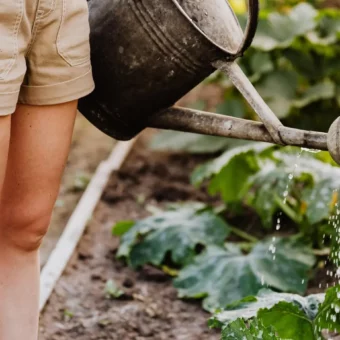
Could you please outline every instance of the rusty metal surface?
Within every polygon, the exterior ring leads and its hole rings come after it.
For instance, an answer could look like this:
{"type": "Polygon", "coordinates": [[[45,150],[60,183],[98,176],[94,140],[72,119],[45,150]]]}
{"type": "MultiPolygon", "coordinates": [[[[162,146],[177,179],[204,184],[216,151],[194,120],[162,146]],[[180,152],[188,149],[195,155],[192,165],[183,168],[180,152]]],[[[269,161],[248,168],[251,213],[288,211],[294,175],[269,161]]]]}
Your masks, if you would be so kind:
{"type": "Polygon", "coordinates": [[[268,131],[263,123],[243,119],[227,116],[178,107],[174,107],[163,111],[149,120],[149,126],[156,128],[196,133],[207,135],[220,136],[224,137],[273,143],[281,145],[289,145],[322,150],[327,150],[327,134],[318,132],[307,131],[281,126],[278,132],[280,136],[281,143],[276,143],[268,131]]]}
{"type": "MultiPolygon", "coordinates": [[[[165,108],[169,107],[215,70],[210,63],[218,59],[231,60],[236,59],[234,53],[248,45],[255,31],[258,11],[251,8],[252,19],[245,38],[233,12],[225,0],[201,0],[198,8],[192,0],[112,0],[89,0],[91,35],[92,63],[96,89],[92,94],[80,100],[79,108],[84,116],[105,133],[117,139],[127,140],[135,136],[145,127],[148,117],[165,108]]],[[[251,4],[258,3],[258,0],[249,0],[251,4]]]]}

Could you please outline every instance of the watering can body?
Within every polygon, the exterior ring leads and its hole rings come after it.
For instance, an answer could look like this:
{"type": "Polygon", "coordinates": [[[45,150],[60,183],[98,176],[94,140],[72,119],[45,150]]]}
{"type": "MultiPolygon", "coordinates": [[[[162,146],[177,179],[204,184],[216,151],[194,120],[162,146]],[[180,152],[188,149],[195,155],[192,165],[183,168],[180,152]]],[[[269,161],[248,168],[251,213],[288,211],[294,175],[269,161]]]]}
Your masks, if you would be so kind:
{"type": "Polygon", "coordinates": [[[153,127],[243,139],[262,141],[284,145],[292,145],[321,150],[329,150],[334,160],[340,164],[340,116],[331,126],[328,134],[285,127],[267,105],[244,74],[235,61],[250,46],[256,32],[259,6],[259,0],[248,0],[248,23],[244,34],[227,0],[89,0],[91,57],[96,88],[92,93],[79,101],[79,110],[92,124],[108,135],[119,140],[128,140],[134,137],[146,127],[153,127]],[[224,71],[258,115],[262,123],[181,108],[172,107],[177,101],[216,69],[224,71]]]}
{"type": "Polygon", "coordinates": [[[90,0],[89,5],[91,32],[91,55],[93,71],[96,87],[93,93],[80,100],[79,108],[84,116],[105,133],[119,140],[127,140],[132,138],[148,125],[148,119],[163,109],[171,106],[215,70],[212,66],[212,62],[219,59],[232,59],[242,42],[242,31],[231,9],[225,0],[181,0],[177,1],[169,0],[90,0]],[[209,38],[213,36],[214,42],[209,38]]]}

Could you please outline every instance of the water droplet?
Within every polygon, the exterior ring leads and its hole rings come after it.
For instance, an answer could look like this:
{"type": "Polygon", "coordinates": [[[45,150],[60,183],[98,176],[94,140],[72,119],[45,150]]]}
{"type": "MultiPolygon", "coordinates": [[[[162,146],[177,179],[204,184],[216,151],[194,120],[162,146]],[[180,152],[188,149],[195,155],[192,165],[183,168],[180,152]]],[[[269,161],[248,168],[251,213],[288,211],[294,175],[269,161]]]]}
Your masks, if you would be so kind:
{"type": "Polygon", "coordinates": [[[306,152],[313,153],[317,153],[321,152],[321,150],[313,149],[306,148],[302,148],[300,149],[306,152]]]}

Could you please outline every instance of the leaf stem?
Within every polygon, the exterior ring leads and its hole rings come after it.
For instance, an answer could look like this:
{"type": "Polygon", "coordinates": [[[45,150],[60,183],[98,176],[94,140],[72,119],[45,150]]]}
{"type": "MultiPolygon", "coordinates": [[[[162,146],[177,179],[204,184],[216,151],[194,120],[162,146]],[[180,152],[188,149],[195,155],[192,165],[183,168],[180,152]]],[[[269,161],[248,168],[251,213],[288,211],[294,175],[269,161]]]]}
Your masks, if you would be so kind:
{"type": "Polygon", "coordinates": [[[313,251],[314,255],[319,256],[329,256],[331,252],[331,249],[329,248],[325,248],[323,249],[313,249],[313,251]]]}
{"type": "Polygon", "coordinates": [[[255,237],[235,227],[232,227],[230,226],[231,231],[236,235],[244,239],[245,240],[249,241],[251,243],[257,243],[259,240],[255,237]]]}
{"type": "Polygon", "coordinates": [[[275,196],[275,198],[274,198],[276,202],[279,206],[282,211],[296,223],[301,223],[301,217],[290,207],[282,201],[279,197],[275,196]]]}

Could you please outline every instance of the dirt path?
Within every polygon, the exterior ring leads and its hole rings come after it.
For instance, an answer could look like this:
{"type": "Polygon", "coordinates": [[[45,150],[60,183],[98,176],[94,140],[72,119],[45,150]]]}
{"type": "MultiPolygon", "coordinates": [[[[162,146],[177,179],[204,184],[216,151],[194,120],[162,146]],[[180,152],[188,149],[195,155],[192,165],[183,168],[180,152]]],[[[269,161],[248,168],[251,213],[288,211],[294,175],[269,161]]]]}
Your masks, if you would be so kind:
{"type": "Polygon", "coordinates": [[[42,246],[41,253],[41,264],[44,265],[50,253],[54,247],[85,188],[87,182],[91,177],[98,165],[102,160],[106,159],[113,146],[116,142],[102,133],[90,124],[80,113],[77,118],[70,154],[63,178],[59,197],[55,207],[53,216],[49,231],[42,246]]]}
{"type": "Polygon", "coordinates": [[[207,200],[208,196],[203,192],[195,190],[189,185],[188,176],[199,159],[185,156],[152,155],[140,148],[133,152],[123,170],[113,175],[83,239],[56,288],[42,316],[41,325],[41,340],[68,340],[73,338],[78,340],[119,340],[142,340],[146,339],[165,340],[171,339],[186,340],[214,340],[219,338],[215,331],[208,330],[206,323],[209,315],[203,311],[198,303],[189,303],[178,300],[170,278],[158,270],[147,267],[138,272],[132,271],[114,257],[118,244],[118,239],[111,237],[110,231],[113,224],[119,220],[140,218],[147,214],[145,207],[147,204],[162,205],[167,201],[176,201],[188,199],[207,200]],[[104,293],[105,285],[108,279],[113,279],[127,294],[124,300],[111,300],[106,298],[104,293]]]}

